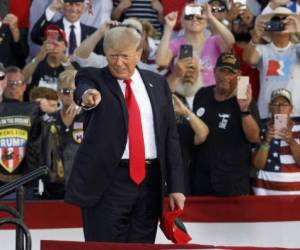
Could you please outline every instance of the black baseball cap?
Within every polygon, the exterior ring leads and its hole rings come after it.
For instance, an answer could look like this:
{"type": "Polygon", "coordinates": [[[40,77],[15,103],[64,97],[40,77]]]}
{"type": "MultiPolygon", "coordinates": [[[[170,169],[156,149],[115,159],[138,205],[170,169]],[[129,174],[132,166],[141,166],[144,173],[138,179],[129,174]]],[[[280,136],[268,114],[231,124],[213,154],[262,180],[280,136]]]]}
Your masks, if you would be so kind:
{"type": "Polygon", "coordinates": [[[217,68],[225,68],[233,72],[233,73],[237,73],[240,69],[240,61],[238,57],[236,57],[236,55],[230,52],[225,52],[220,55],[217,60],[216,65],[217,68]]]}

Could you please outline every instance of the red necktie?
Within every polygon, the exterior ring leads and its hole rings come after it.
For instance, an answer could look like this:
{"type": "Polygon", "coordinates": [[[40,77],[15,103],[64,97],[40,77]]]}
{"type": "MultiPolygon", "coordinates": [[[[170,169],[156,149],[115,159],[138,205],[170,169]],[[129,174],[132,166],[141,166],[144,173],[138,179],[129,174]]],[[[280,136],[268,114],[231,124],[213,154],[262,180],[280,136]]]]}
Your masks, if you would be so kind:
{"type": "Polygon", "coordinates": [[[128,126],[129,148],[129,169],[130,169],[129,173],[132,180],[137,184],[141,183],[145,177],[145,153],[143,135],[141,119],[140,111],[133,92],[131,86],[131,79],[124,81],[126,85],[125,96],[128,112],[128,126]]]}

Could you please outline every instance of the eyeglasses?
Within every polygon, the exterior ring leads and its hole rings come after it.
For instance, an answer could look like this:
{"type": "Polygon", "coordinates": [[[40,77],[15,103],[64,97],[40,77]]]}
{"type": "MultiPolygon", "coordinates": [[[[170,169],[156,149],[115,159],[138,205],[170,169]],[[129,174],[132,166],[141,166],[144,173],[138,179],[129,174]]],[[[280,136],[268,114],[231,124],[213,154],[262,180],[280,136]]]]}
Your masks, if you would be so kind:
{"type": "Polygon", "coordinates": [[[74,91],[75,89],[68,88],[64,88],[60,90],[60,94],[61,93],[64,95],[69,95],[73,93],[74,93],[74,91]]]}
{"type": "Polygon", "coordinates": [[[195,15],[184,15],[184,20],[186,20],[190,21],[194,19],[195,16],[196,20],[198,20],[199,21],[205,19],[201,16],[195,15]]]}
{"type": "Polygon", "coordinates": [[[9,80],[8,79],[7,84],[11,86],[16,85],[14,86],[19,86],[23,84],[23,81],[21,80],[9,80]]]}
{"type": "Polygon", "coordinates": [[[221,12],[225,12],[226,11],[226,7],[224,6],[212,6],[212,12],[214,13],[221,12]]]}
{"type": "Polygon", "coordinates": [[[287,102],[283,102],[281,103],[272,103],[271,106],[275,108],[283,107],[284,108],[291,106],[291,104],[287,102]]]}

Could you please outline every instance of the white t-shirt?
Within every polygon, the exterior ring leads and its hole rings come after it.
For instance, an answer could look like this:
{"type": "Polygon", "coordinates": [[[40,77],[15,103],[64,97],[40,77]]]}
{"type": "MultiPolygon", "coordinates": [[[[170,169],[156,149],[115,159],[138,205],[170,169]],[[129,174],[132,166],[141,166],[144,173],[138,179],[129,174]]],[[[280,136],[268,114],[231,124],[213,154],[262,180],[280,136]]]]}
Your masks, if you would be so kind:
{"type": "Polygon", "coordinates": [[[258,100],[258,106],[261,118],[267,118],[269,113],[268,109],[268,105],[270,100],[271,92],[275,89],[281,88],[285,88],[291,91],[293,101],[294,109],[293,116],[300,116],[300,81],[299,83],[300,75],[300,44],[294,44],[290,43],[286,48],[280,48],[276,47],[273,43],[270,43],[266,45],[257,45],[256,48],[261,57],[257,67],[260,73],[260,90],[258,100]]]}

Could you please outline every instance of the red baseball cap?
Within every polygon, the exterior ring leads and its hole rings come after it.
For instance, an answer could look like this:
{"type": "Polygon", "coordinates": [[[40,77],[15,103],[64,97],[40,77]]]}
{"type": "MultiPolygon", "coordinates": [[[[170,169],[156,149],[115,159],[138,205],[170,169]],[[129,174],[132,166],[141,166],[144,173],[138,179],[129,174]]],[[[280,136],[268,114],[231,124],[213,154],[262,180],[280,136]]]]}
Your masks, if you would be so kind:
{"type": "Polygon", "coordinates": [[[66,46],[67,46],[66,34],[63,29],[62,29],[58,26],[54,24],[50,24],[45,28],[44,33],[44,37],[47,38],[47,33],[49,30],[53,30],[58,32],[59,37],[62,38],[62,42],[63,40],[66,46]]]}
{"type": "Polygon", "coordinates": [[[177,244],[186,244],[192,239],[188,233],[187,230],[182,221],[179,217],[183,212],[180,208],[177,209],[173,211],[168,211],[164,213],[162,218],[161,220],[160,227],[164,234],[165,234],[166,238],[177,244]]]}

